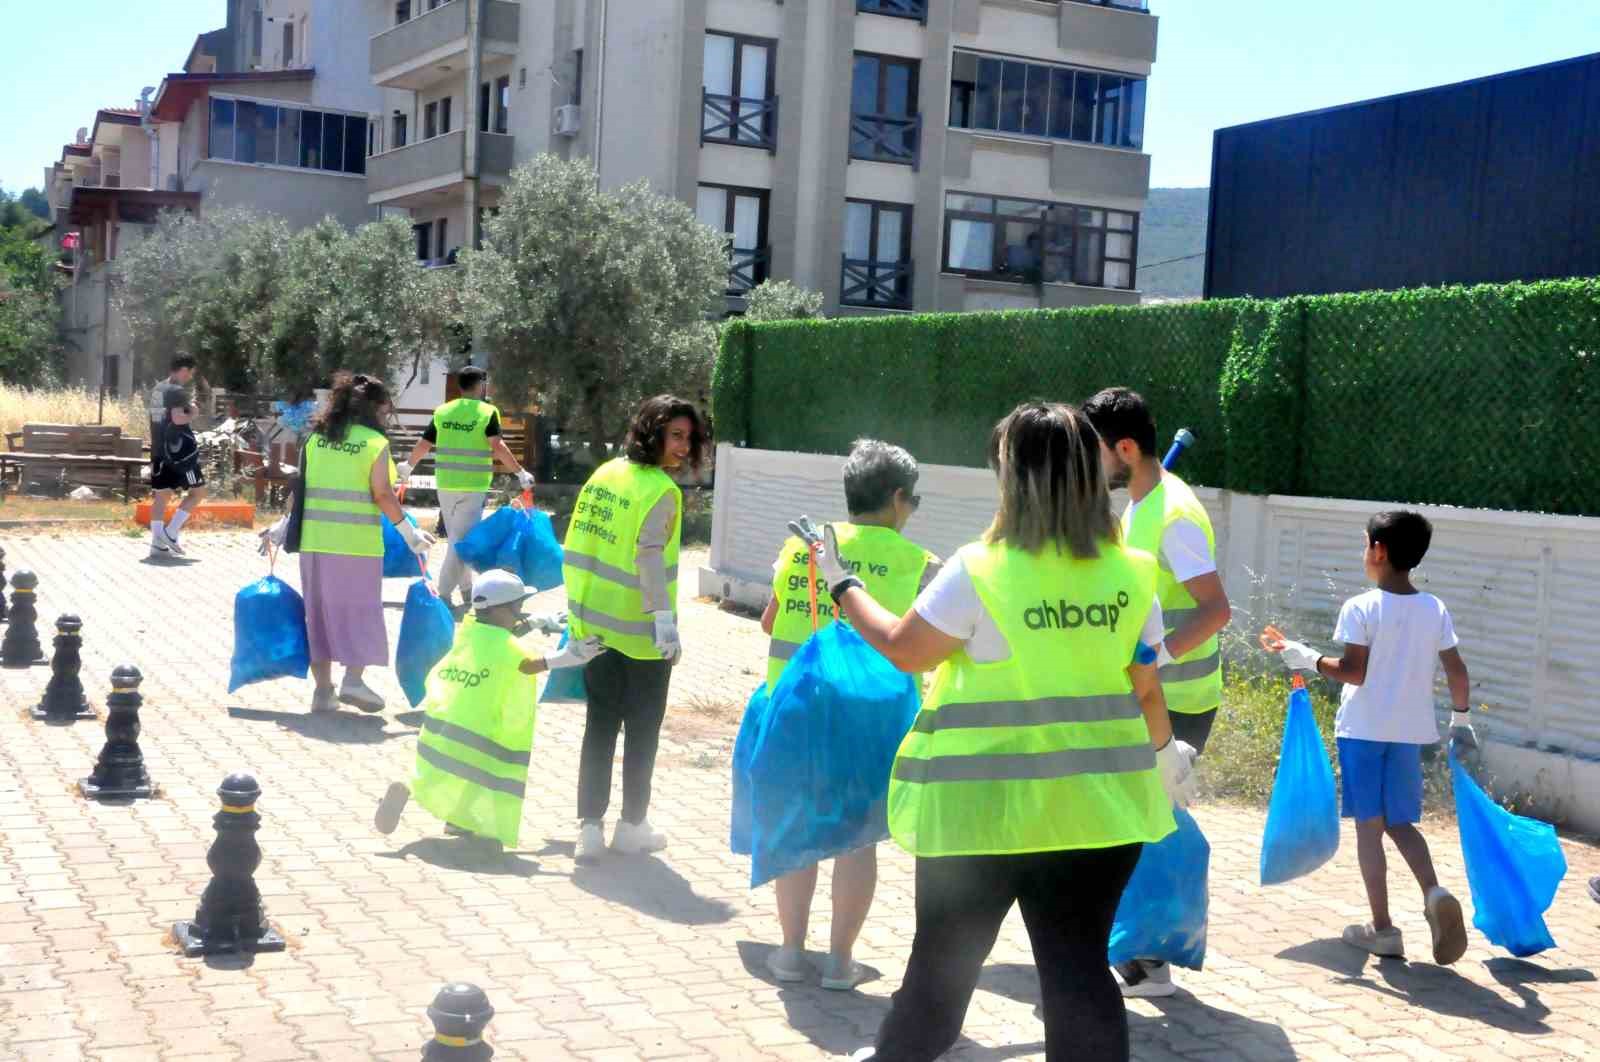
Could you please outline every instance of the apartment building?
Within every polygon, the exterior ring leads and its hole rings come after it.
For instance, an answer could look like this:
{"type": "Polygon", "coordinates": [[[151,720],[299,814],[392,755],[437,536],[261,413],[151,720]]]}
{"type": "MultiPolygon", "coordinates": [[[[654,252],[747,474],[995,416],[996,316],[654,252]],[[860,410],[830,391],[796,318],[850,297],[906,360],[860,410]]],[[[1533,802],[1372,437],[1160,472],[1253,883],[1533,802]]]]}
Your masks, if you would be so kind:
{"type": "Polygon", "coordinates": [[[118,249],[147,232],[164,209],[202,210],[241,205],[283,216],[298,229],[331,216],[351,228],[377,216],[366,200],[367,121],[381,97],[362,66],[348,57],[365,51],[368,29],[366,15],[351,0],[226,0],[225,26],[192,41],[180,71],[168,74],[143,92],[136,108],[101,108],[91,129],[82,129],[45,174],[45,187],[63,246],[72,251],[71,282],[62,296],[70,382],[116,394],[138,390],[165,367],[132,364],[127,328],[111,301],[108,280],[118,249]]]}
{"type": "Polygon", "coordinates": [[[591,158],[605,187],[640,179],[685,201],[730,239],[730,306],[753,285],[772,276],[824,291],[830,313],[1044,307],[1136,302],[1137,224],[1149,190],[1149,156],[1143,152],[1144,99],[1156,53],[1157,21],[1141,0],[421,0],[364,0],[372,25],[368,70],[384,101],[369,121],[368,199],[376,207],[410,213],[421,259],[445,262],[472,240],[513,167],[543,151],[591,158]]]}

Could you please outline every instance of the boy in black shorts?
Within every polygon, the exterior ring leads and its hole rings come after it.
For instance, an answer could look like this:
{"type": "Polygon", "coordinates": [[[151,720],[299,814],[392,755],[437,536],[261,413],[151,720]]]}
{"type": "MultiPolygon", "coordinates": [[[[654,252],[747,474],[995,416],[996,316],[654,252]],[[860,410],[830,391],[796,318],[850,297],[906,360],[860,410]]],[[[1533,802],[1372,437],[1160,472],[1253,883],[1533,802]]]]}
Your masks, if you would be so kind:
{"type": "Polygon", "coordinates": [[[174,375],[155,388],[163,407],[161,419],[152,423],[151,458],[151,485],[153,492],[151,516],[151,556],[156,557],[183,555],[178,536],[184,524],[205,495],[204,479],[200,466],[198,444],[192,427],[193,409],[186,391],[175,379],[177,372],[175,367],[174,375]],[[186,492],[178,509],[166,518],[168,497],[172,491],[186,492]]]}

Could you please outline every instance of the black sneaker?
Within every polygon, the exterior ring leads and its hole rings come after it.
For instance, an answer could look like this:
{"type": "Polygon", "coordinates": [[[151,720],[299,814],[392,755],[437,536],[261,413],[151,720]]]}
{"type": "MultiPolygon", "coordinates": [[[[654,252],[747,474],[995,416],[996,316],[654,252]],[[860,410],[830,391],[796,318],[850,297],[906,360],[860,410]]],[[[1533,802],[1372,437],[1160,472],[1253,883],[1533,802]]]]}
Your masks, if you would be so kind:
{"type": "Polygon", "coordinates": [[[1588,881],[1588,891],[1591,899],[1600,904],[1600,875],[1588,881]]]}

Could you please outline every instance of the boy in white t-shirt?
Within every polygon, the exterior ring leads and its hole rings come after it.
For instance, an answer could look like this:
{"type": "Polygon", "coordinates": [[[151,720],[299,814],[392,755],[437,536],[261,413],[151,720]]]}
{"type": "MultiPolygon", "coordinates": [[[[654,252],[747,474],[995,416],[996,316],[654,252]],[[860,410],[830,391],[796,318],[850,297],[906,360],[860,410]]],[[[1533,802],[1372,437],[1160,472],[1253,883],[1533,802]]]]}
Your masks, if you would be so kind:
{"type": "Polygon", "coordinates": [[[1310,670],[1344,683],[1335,729],[1342,777],[1342,815],[1356,820],[1358,857],[1372,913],[1371,923],[1346,927],[1343,940],[1378,956],[1401,957],[1404,953],[1400,930],[1390,921],[1383,838],[1387,834],[1407,863],[1423,891],[1435,962],[1446,966],[1465,954],[1466,935],[1460,902],[1439,885],[1427,844],[1416,825],[1421,819],[1422,784],[1421,747],[1440,740],[1434,710],[1435,659],[1443,666],[1454,705],[1450,737],[1455,748],[1477,748],[1468,717],[1469,678],[1447,608],[1434,596],[1415,589],[1409,574],[1422,561],[1431,541],[1432,525],[1417,512],[1392,511],[1377,514],[1367,523],[1363,570],[1377,588],[1355,596],[1342,605],[1334,637],[1346,646],[1342,657],[1325,656],[1301,643],[1270,636],[1263,643],[1293,670],[1310,670]]]}

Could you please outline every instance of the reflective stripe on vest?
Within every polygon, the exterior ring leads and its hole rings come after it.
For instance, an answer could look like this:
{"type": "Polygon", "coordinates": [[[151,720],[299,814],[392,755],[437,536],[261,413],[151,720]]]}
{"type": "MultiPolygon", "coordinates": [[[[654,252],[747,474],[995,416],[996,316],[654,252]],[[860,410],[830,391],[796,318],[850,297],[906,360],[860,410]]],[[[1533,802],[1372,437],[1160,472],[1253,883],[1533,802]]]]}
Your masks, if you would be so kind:
{"type": "Polygon", "coordinates": [[[314,433],[306,442],[306,483],[302,518],[301,551],[371,557],[383,556],[382,514],[372,495],[371,478],[373,462],[387,457],[388,440],[380,433],[363,426],[350,426],[344,439],[336,443],[314,433]]]}
{"type": "MultiPolygon", "coordinates": [[[[834,523],[841,556],[851,563],[853,570],[877,602],[896,615],[903,615],[914,603],[933,555],[891,528],[847,523],[834,523]]],[[[778,604],[769,650],[767,680],[769,693],[774,690],[790,657],[814,633],[810,613],[810,576],[807,549],[798,537],[790,537],[783,545],[774,574],[773,595],[778,604]]],[[[835,621],[833,602],[825,586],[817,586],[818,630],[835,621]]]]}
{"type": "Polygon", "coordinates": [[[492,482],[494,466],[493,451],[486,432],[490,419],[499,413],[493,405],[474,398],[459,398],[436,408],[432,420],[435,431],[434,465],[437,486],[442,490],[462,492],[480,492],[488,490],[492,482]]]}
{"type": "Polygon", "coordinates": [[[470,616],[463,623],[449,652],[430,672],[423,708],[425,715],[418,740],[413,794],[418,803],[440,818],[460,828],[514,847],[518,837],[535,721],[534,680],[519,671],[526,654],[506,629],[480,623],[470,616]]]}
{"type": "Polygon", "coordinates": [[[669,607],[676,611],[682,492],[661,468],[617,458],[602,464],[588,480],[577,499],[564,542],[564,580],[568,595],[571,638],[599,635],[604,645],[634,659],[660,660],[663,656],[654,648],[654,619],[645,611],[637,561],[639,535],[645,519],[662,499],[670,497],[680,518],[674,519],[663,555],[669,607]]]}
{"type": "MultiPolygon", "coordinates": [[[[1194,615],[1198,604],[1161,557],[1161,542],[1168,527],[1180,520],[1191,522],[1202,529],[1211,550],[1215,553],[1215,537],[1207,511],[1184,480],[1165,472],[1157,486],[1122,518],[1123,537],[1128,545],[1155,555],[1160,566],[1157,583],[1157,595],[1162,607],[1165,632],[1170,634],[1194,615]]],[[[1221,702],[1222,677],[1218,638],[1214,635],[1172,663],[1160,668],[1159,676],[1169,711],[1191,714],[1217,709],[1221,702]]]]}
{"type": "Polygon", "coordinates": [[[940,665],[921,712],[902,743],[892,773],[888,799],[889,828],[899,844],[919,857],[1014,854],[1158,841],[1176,827],[1157,772],[1154,748],[1126,670],[1155,594],[1156,563],[1148,554],[1103,542],[1099,558],[1086,560],[975,543],[963,549],[958,558],[1011,651],[1004,661],[979,665],[961,651],[940,665]]]}

